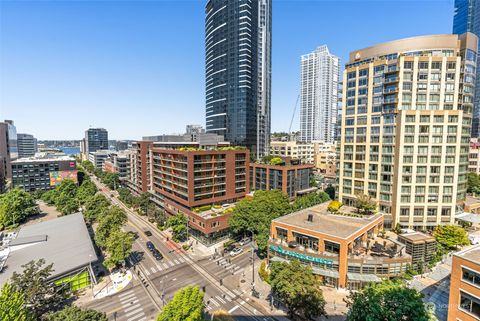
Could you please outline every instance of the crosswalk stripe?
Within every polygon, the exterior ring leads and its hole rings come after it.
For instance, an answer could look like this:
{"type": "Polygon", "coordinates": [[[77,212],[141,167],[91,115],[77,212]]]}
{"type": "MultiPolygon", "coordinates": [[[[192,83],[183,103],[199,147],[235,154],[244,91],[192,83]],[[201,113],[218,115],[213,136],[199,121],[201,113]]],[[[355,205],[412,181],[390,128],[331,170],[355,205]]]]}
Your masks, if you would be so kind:
{"type": "Polygon", "coordinates": [[[231,296],[226,295],[225,298],[228,302],[231,302],[233,300],[229,297],[231,296]]]}
{"type": "Polygon", "coordinates": [[[122,292],[124,293],[118,295],[119,298],[121,298],[128,295],[135,292],[133,291],[135,290],[128,290],[130,291],[122,292]]]}
{"type": "Polygon", "coordinates": [[[148,276],[151,274],[147,268],[145,271],[145,274],[148,276]]]}
{"type": "MultiPolygon", "coordinates": [[[[127,321],[132,321],[136,320],[141,321],[139,320],[138,319],[138,318],[143,316],[146,314],[143,311],[142,312],[128,319],[127,321]]],[[[141,319],[144,320],[145,320],[145,318],[141,319]]]]}
{"type": "Polygon", "coordinates": [[[244,269],[239,269],[233,273],[235,274],[233,275],[236,275],[244,271],[244,269]]]}
{"type": "Polygon", "coordinates": [[[183,263],[184,262],[185,262],[184,258],[182,256],[181,258],[180,256],[179,261],[183,263]]]}
{"type": "Polygon", "coordinates": [[[124,309],[125,312],[127,312],[137,308],[140,307],[140,304],[136,304],[134,305],[124,309]]]}
{"type": "Polygon", "coordinates": [[[122,303],[122,308],[127,308],[133,304],[135,304],[139,302],[139,300],[135,298],[132,299],[136,299],[136,300],[129,302],[125,302],[123,305],[122,303]]]}
{"type": "Polygon", "coordinates": [[[169,267],[167,263],[163,263],[163,267],[166,269],[169,267]]]}
{"type": "Polygon", "coordinates": [[[156,266],[158,270],[158,271],[162,271],[162,268],[160,264],[157,264],[156,266]]]}
{"type": "Polygon", "coordinates": [[[144,310],[142,308],[138,308],[138,309],[131,311],[125,314],[128,317],[132,315],[137,314],[138,317],[138,313],[144,310]]]}
{"type": "Polygon", "coordinates": [[[235,296],[235,294],[230,291],[227,291],[226,293],[229,297],[234,298],[235,296]]]}
{"type": "Polygon", "coordinates": [[[226,302],[222,297],[218,296],[215,298],[221,302],[221,303],[226,304],[226,302]]]}
{"type": "Polygon", "coordinates": [[[172,268],[175,264],[175,263],[171,261],[169,261],[168,263],[172,268]]]}
{"type": "Polygon", "coordinates": [[[157,272],[156,271],[154,267],[151,267],[152,274],[153,273],[157,272]]]}
{"type": "Polygon", "coordinates": [[[130,300],[134,297],[136,298],[135,293],[131,292],[133,293],[131,293],[128,295],[121,298],[120,297],[120,301],[123,303],[126,302],[130,300]]]}
{"type": "Polygon", "coordinates": [[[221,305],[219,304],[212,298],[209,300],[218,307],[221,305]]]}
{"type": "Polygon", "coordinates": [[[178,260],[174,259],[175,264],[179,264],[180,262],[178,260]]]}

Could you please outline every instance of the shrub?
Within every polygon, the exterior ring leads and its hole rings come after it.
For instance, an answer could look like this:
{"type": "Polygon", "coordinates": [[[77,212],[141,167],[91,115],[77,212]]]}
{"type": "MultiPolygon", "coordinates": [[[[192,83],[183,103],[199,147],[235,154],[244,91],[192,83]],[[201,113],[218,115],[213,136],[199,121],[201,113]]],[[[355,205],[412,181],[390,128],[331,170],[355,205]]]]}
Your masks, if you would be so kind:
{"type": "Polygon", "coordinates": [[[340,202],[336,200],[334,200],[330,202],[327,209],[331,212],[334,213],[338,212],[338,211],[342,206],[343,204],[340,202]]]}
{"type": "Polygon", "coordinates": [[[270,165],[279,165],[285,162],[279,157],[273,157],[270,161],[270,165]]]}
{"type": "Polygon", "coordinates": [[[220,209],[223,207],[220,205],[216,204],[212,206],[214,209],[220,209]]]}
{"type": "Polygon", "coordinates": [[[258,272],[260,277],[262,280],[263,281],[269,284],[270,284],[270,275],[266,268],[267,264],[266,265],[266,261],[262,261],[260,265],[259,270],[258,272]]]}
{"type": "Polygon", "coordinates": [[[187,244],[183,244],[182,247],[183,250],[187,251],[189,249],[189,245],[187,244]]]}

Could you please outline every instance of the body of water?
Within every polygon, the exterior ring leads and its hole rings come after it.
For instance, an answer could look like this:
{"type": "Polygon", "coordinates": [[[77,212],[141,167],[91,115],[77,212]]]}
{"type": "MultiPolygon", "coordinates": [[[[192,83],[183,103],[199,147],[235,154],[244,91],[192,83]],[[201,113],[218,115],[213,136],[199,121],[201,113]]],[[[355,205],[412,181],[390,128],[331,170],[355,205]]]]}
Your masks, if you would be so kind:
{"type": "Polygon", "coordinates": [[[58,148],[63,151],[65,154],[70,155],[80,154],[80,148],[78,147],[60,147],[62,148],[58,148]]]}

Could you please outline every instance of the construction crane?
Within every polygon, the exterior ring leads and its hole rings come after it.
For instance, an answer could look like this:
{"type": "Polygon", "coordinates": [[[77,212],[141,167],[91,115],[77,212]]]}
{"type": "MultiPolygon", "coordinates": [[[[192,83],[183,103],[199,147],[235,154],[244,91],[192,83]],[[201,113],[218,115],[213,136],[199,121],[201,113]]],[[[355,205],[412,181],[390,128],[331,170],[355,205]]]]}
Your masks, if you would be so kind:
{"type": "Polygon", "coordinates": [[[298,105],[300,96],[300,93],[297,97],[293,112],[289,128],[288,133],[289,134],[291,134],[291,130],[295,115],[298,105]]]}

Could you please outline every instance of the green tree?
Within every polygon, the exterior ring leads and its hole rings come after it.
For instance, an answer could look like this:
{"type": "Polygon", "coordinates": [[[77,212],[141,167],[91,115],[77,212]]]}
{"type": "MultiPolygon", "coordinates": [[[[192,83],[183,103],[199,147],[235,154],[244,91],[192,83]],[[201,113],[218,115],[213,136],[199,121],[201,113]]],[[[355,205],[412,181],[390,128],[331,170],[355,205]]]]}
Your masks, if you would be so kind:
{"type": "Polygon", "coordinates": [[[63,200],[61,206],[56,208],[64,215],[67,215],[72,214],[78,212],[80,206],[78,200],[76,199],[70,198],[63,200]]]}
{"type": "Polygon", "coordinates": [[[95,231],[95,240],[97,245],[103,248],[105,248],[107,244],[107,241],[111,234],[119,230],[122,225],[127,222],[127,216],[125,212],[120,208],[116,206],[112,206],[103,212],[102,211],[102,215],[98,220],[98,225],[95,231]]]}
{"type": "Polygon", "coordinates": [[[292,211],[296,211],[317,205],[331,200],[328,194],[324,192],[313,192],[296,198],[292,206],[292,211]]]}
{"type": "Polygon", "coordinates": [[[270,165],[279,165],[284,163],[283,159],[279,157],[274,157],[270,160],[269,164],[270,162],[270,165]]]}
{"type": "Polygon", "coordinates": [[[17,224],[25,220],[29,216],[38,213],[38,208],[32,195],[18,188],[14,188],[14,189],[4,194],[0,194],[0,225],[7,226],[17,224]]]}
{"type": "Polygon", "coordinates": [[[187,222],[185,216],[180,213],[176,215],[169,218],[167,222],[167,226],[171,228],[172,228],[173,239],[177,242],[186,240],[187,236],[187,228],[186,226],[187,222]]]}
{"type": "Polygon", "coordinates": [[[142,213],[140,214],[145,215],[147,214],[150,198],[150,193],[146,192],[145,192],[136,197],[134,201],[134,202],[136,206],[138,206],[142,213]]]}
{"type": "Polygon", "coordinates": [[[54,189],[47,191],[42,194],[41,199],[42,200],[47,204],[50,205],[55,205],[55,201],[57,196],[57,191],[54,189]]]}
{"type": "Polygon", "coordinates": [[[26,306],[25,301],[25,296],[22,292],[14,290],[13,286],[9,283],[4,283],[1,290],[0,295],[0,321],[33,321],[33,319],[30,312],[26,306]]]}
{"type": "Polygon", "coordinates": [[[453,250],[460,246],[470,245],[467,232],[462,227],[453,225],[440,225],[435,228],[433,235],[437,241],[443,248],[453,250]]]}
{"type": "Polygon", "coordinates": [[[335,188],[331,185],[329,185],[326,189],[325,187],[325,192],[329,195],[330,199],[334,200],[335,198],[335,188]]]}
{"type": "Polygon", "coordinates": [[[129,189],[124,187],[121,187],[117,189],[118,194],[119,192],[119,197],[121,201],[129,207],[133,205],[133,196],[129,189]]]}
{"type": "Polygon", "coordinates": [[[480,175],[478,175],[475,173],[469,172],[467,178],[467,192],[476,194],[480,193],[480,175]]]}
{"type": "Polygon", "coordinates": [[[120,187],[120,182],[118,173],[115,173],[105,172],[101,178],[102,182],[103,183],[109,187],[111,189],[116,189],[119,185],[120,187]]]}
{"type": "Polygon", "coordinates": [[[102,212],[106,211],[109,208],[110,204],[106,197],[100,194],[96,194],[96,195],[86,200],[84,207],[85,207],[84,216],[85,219],[90,223],[94,222],[95,221],[101,216],[102,212]]]}
{"type": "Polygon", "coordinates": [[[349,310],[347,317],[347,321],[368,321],[372,320],[391,321],[428,321],[430,317],[426,309],[422,300],[422,295],[414,289],[410,289],[400,282],[388,281],[385,281],[371,285],[358,292],[352,292],[347,299],[347,306],[349,310]]]}
{"type": "Polygon", "coordinates": [[[325,310],[325,302],[319,280],[316,279],[310,267],[302,265],[296,260],[289,263],[281,262],[276,262],[272,264],[270,278],[272,290],[273,294],[281,300],[285,304],[288,309],[290,317],[295,320],[315,320],[318,316],[326,315],[325,310]]]}
{"type": "Polygon", "coordinates": [[[357,208],[358,212],[367,215],[373,213],[376,209],[376,203],[374,199],[369,195],[362,194],[358,194],[356,199],[355,206],[357,208]]]}
{"type": "Polygon", "coordinates": [[[82,309],[76,306],[72,305],[66,307],[60,311],[48,313],[45,317],[44,321],[109,321],[105,313],[96,311],[92,309],[82,309]]]}
{"type": "Polygon", "coordinates": [[[41,259],[37,261],[32,261],[22,266],[23,270],[21,274],[14,272],[11,278],[11,283],[13,290],[24,294],[25,298],[25,302],[34,317],[38,319],[41,316],[47,312],[58,310],[62,305],[66,297],[57,289],[53,283],[48,281],[53,271],[52,264],[45,266],[45,260],[41,259]]]}
{"type": "Polygon", "coordinates": [[[87,160],[86,160],[82,162],[81,165],[84,169],[91,173],[95,170],[95,168],[92,162],[91,162],[87,160]]]}
{"type": "Polygon", "coordinates": [[[204,293],[197,287],[188,286],[179,290],[168,304],[166,304],[161,312],[158,316],[156,321],[204,321],[203,315],[204,305],[203,303],[204,293]]]}
{"type": "Polygon", "coordinates": [[[119,265],[121,263],[131,254],[132,246],[134,240],[131,233],[123,232],[118,229],[114,229],[114,230],[109,236],[105,243],[105,249],[108,254],[108,257],[104,264],[109,268],[112,268],[119,265]]]}
{"type": "Polygon", "coordinates": [[[95,184],[90,180],[85,180],[82,184],[78,189],[76,194],[77,198],[81,204],[85,204],[85,202],[96,194],[97,190],[97,188],[95,184]]]}
{"type": "Polygon", "coordinates": [[[288,197],[279,190],[264,191],[259,190],[254,193],[254,197],[249,199],[244,199],[238,202],[229,220],[229,224],[232,231],[237,234],[249,235],[253,231],[256,235],[256,241],[260,252],[265,253],[266,251],[270,228],[271,221],[290,212],[291,210],[288,197]]]}

